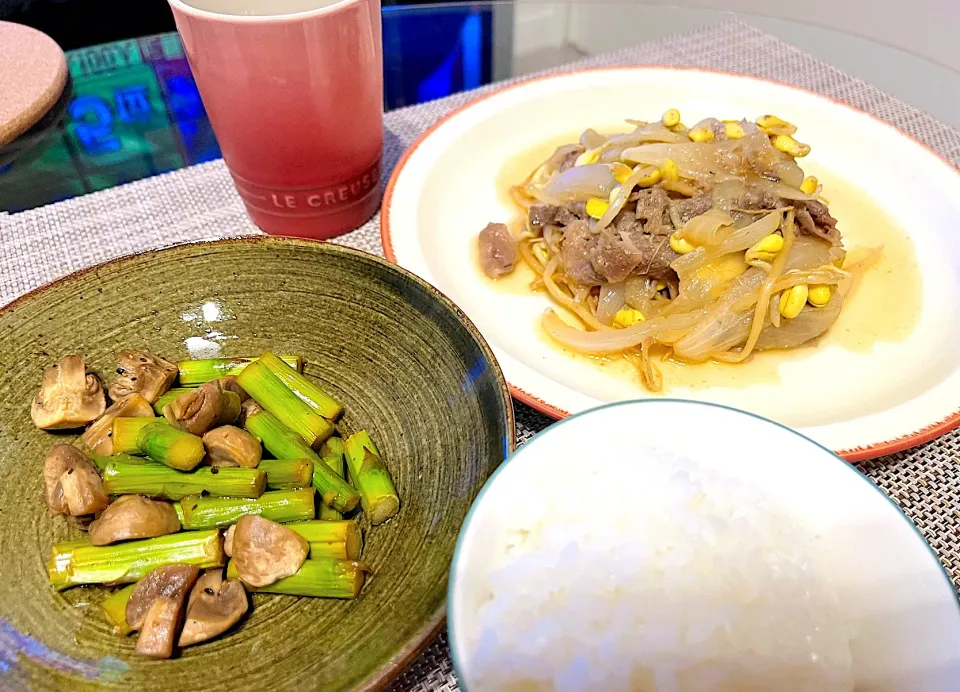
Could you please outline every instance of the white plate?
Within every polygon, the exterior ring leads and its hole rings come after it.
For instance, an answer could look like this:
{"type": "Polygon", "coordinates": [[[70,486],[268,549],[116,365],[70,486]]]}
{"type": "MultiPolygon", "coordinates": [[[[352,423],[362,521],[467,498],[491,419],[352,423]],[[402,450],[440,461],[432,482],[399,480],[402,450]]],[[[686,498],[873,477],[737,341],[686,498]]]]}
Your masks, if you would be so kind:
{"type": "MultiPolygon", "coordinates": [[[[621,68],[577,72],[532,80],[486,95],[446,117],[421,137],[398,164],[388,187],[382,211],[382,240],[388,257],[432,283],[459,304],[489,341],[517,398],[557,418],[604,403],[653,396],[621,371],[576,358],[550,345],[539,331],[539,319],[550,300],[523,290],[499,290],[479,271],[476,234],[490,221],[508,221],[517,214],[504,197],[502,172],[507,163],[538,146],[548,146],[592,126],[611,127],[627,118],[654,119],[667,107],[678,107],[688,123],[712,115],[738,118],[773,112],[799,125],[801,140],[811,143],[814,152],[802,162],[806,170],[832,180],[853,182],[865,194],[846,201],[845,214],[837,213],[846,237],[869,241],[869,228],[857,228],[857,205],[878,209],[906,233],[906,245],[912,245],[922,284],[901,339],[875,342],[869,350],[852,350],[830,340],[772,364],[770,378],[700,387],[668,386],[668,396],[714,402],[758,413],[793,427],[850,460],[865,459],[916,445],[960,424],[960,321],[953,318],[960,299],[960,177],[951,165],[909,137],[861,111],[790,86],[730,74],[667,68],[621,68]]],[[[892,309],[902,304],[895,294],[888,299],[892,309]]]]}
{"type": "Polygon", "coordinates": [[[775,507],[781,508],[815,533],[820,557],[825,558],[850,633],[856,689],[882,692],[956,692],[960,678],[960,609],[956,594],[940,563],[914,526],[884,493],[855,469],[803,436],[769,421],[726,408],[685,401],[668,400],[614,404],[574,416],[542,432],[515,452],[486,483],[462,526],[452,564],[448,601],[448,632],[454,661],[460,680],[473,681],[470,660],[479,633],[477,611],[490,592],[488,577],[492,565],[502,565],[509,534],[516,537],[517,507],[527,502],[531,488],[539,488],[540,495],[568,491],[569,477],[583,478],[585,458],[630,458],[643,468],[661,459],[648,451],[661,450],[694,461],[701,469],[751,484],[775,507]],[[690,421],[696,421],[697,435],[688,434],[690,421]],[[772,449],[782,463],[770,464],[772,449]]]}

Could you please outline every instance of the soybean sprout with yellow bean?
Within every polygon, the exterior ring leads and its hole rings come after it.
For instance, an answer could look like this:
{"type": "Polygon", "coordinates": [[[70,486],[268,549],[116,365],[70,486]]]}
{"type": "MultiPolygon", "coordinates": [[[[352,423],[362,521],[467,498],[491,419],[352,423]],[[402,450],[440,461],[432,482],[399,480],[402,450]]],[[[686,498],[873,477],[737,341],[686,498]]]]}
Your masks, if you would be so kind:
{"type": "Polygon", "coordinates": [[[621,357],[633,365],[642,384],[657,392],[665,385],[657,363],[665,358],[687,363],[748,361],[757,351],[795,348],[825,334],[836,321],[847,297],[869,263],[850,264],[836,218],[830,213],[819,179],[805,173],[800,163],[812,152],[797,124],[782,115],[763,114],[754,118],[704,119],[687,128],[680,108],[668,107],[652,122],[630,120],[633,130],[617,132],[584,131],[579,140],[560,147],[510,191],[519,215],[507,223],[491,223],[480,233],[480,265],[493,280],[508,274],[522,261],[537,275],[530,288],[545,293],[553,304],[542,316],[543,330],[565,348],[585,354],[621,357]]]}

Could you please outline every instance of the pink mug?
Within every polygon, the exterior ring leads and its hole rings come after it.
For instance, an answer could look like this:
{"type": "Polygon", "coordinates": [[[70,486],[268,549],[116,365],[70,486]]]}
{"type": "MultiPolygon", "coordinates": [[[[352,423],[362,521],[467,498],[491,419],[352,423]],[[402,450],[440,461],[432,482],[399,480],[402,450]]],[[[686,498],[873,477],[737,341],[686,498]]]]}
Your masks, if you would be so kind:
{"type": "Polygon", "coordinates": [[[191,68],[227,165],[252,220],[268,234],[329,238],[355,229],[372,216],[379,205],[382,149],[383,78],[380,0],[169,0],[191,68]]]}

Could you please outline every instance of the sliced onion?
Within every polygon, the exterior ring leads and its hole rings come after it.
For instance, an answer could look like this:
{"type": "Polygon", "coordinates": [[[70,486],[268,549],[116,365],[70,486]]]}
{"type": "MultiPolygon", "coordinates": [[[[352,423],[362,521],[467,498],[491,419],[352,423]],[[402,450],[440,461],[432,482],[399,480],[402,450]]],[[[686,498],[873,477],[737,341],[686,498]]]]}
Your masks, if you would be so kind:
{"type": "Polygon", "coordinates": [[[550,336],[563,345],[584,353],[596,354],[613,353],[635,347],[648,338],[655,338],[661,332],[686,329],[696,324],[705,314],[705,310],[698,310],[687,313],[653,318],[636,324],[624,329],[615,329],[592,332],[581,331],[566,324],[550,309],[543,314],[542,324],[545,330],[550,336]]]}
{"type": "Polygon", "coordinates": [[[573,202],[586,202],[593,198],[607,199],[610,193],[617,184],[609,165],[597,163],[572,167],[554,176],[544,186],[531,188],[529,192],[541,201],[552,204],[561,205],[573,202]]]}
{"type": "Polygon", "coordinates": [[[741,345],[748,337],[753,317],[752,312],[737,312],[727,309],[708,322],[697,326],[681,339],[673,344],[674,354],[684,360],[696,362],[708,360],[714,355],[741,345]]]}
{"type": "Polygon", "coordinates": [[[786,199],[807,201],[816,199],[814,195],[809,195],[796,188],[787,185],[762,178],[751,180],[751,185],[760,190],[768,192],[776,196],[786,199]]]}
{"type": "Polygon", "coordinates": [[[601,135],[591,128],[584,131],[581,135],[580,140],[580,144],[587,150],[595,149],[603,145],[608,139],[606,136],[601,135]]]}
{"type": "Polygon", "coordinates": [[[596,314],[597,319],[601,322],[607,325],[612,325],[616,314],[623,308],[625,300],[625,287],[623,283],[605,284],[601,285],[596,314]]]}
{"type": "Polygon", "coordinates": [[[676,259],[671,265],[681,278],[694,272],[722,255],[745,250],[767,235],[778,229],[782,218],[779,212],[772,212],[760,218],[744,228],[735,230],[724,238],[718,245],[711,247],[700,247],[695,250],[676,259]]]}
{"type": "Polygon", "coordinates": [[[732,179],[721,182],[717,185],[712,192],[713,207],[719,209],[725,212],[729,212],[736,204],[746,191],[746,187],[742,180],[736,179],[732,179]]]}
{"type": "Polygon", "coordinates": [[[757,350],[790,348],[798,346],[822,335],[834,324],[839,316],[844,298],[841,291],[836,291],[828,304],[820,308],[805,307],[797,317],[789,320],[785,319],[781,321],[779,328],[768,325],[763,328],[755,346],[757,350]]]}
{"type": "Polygon", "coordinates": [[[734,221],[726,212],[718,209],[711,209],[703,214],[692,218],[677,231],[678,235],[689,240],[694,244],[700,246],[711,246],[719,244],[729,233],[734,221]]]}

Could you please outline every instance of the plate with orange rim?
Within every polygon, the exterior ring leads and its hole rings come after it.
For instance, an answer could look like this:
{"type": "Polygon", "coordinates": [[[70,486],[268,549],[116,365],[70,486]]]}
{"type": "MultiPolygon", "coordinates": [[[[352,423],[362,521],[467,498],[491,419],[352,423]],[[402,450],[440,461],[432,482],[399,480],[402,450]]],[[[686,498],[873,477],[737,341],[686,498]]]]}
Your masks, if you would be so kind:
{"type": "Polygon", "coordinates": [[[579,71],[527,80],[489,93],[446,116],[420,137],[399,162],[387,187],[380,228],[386,256],[435,285],[463,308],[492,346],[516,398],[557,419],[607,402],[660,396],[707,401],[750,411],[793,427],[849,460],[864,460],[917,445],[960,425],[960,322],[952,317],[960,298],[960,236],[954,231],[960,214],[960,175],[948,161],[895,128],[857,109],[796,87],[739,75],[684,68],[629,67],[579,71]],[[626,119],[656,120],[666,108],[678,108],[687,123],[710,117],[753,120],[759,114],[774,113],[799,126],[798,138],[812,146],[810,155],[798,161],[806,174],[818,177],[851,257],[881,247],[879,258],[863,275],[835,325],[816,342],[790,351],[761,352],[742,364],[662,362],[664,392],[653,393],[644,388],[632,366],[621,358],[591,358],[563,349],[541,330],[541,315],[553,304],[545,294],[529,290],[534,273],[521,263],[511,275],[493,282],[479,268],[477,235],[488,222],[516,223],[523,215],[509,197],[509,187],[520,182],[561,144],[574,142],[587,127],[603,132],[630,131],[626,119]]]}

